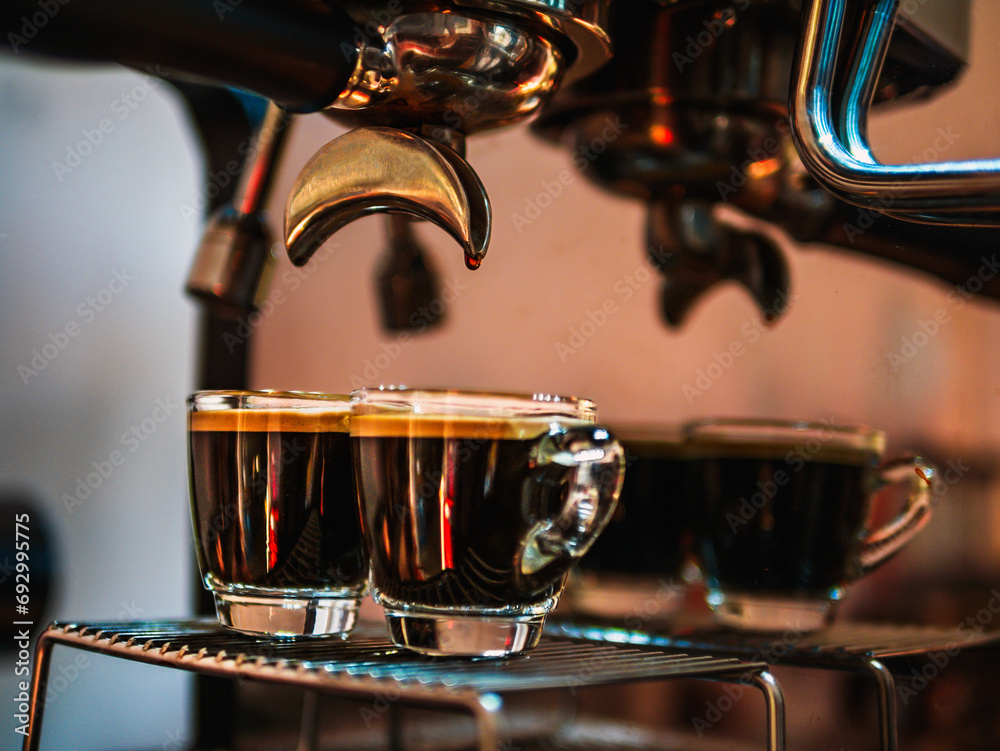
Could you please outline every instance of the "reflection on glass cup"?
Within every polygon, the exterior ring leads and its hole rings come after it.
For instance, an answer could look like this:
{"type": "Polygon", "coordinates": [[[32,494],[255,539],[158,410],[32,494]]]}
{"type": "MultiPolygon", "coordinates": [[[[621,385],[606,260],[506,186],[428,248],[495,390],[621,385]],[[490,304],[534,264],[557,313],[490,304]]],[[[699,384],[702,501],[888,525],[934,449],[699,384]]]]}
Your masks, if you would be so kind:
{"type": "Polygon", "coordinates": [[[607,526],[590,550],[574,569],[567,585],[566,601],[559,610],[615,621],[631,630],[666,625],[682,608],[687,587],[682,574],[689,550],[688,506],[685,496],[685,476],[688,469],[679,427],[614,427],[613,431],[624,448],[626,472],[617,508],[607,526]]]}
{"type": "Polygon", "coordinates": [[[796,630],[802,632],[820,629],[831,621],[845,588],[899,551],[929,519],[933,469],[914,456],[882,462],[886,436],[879,431],[820,424],[743,420],[717,420],[690,424],[686,430],[691,467],[689,476],[695,546],[709,590],[708,598],[718,622],[740,629],[763,631],[796,630]],[[899,483],[910,487],[905,508],[895,520],[876,531],[869,528],[872,499],[881,488],[899,483]]]}
{"type": "Polygon", "coordinates": [[[218,391],[197,393],[189,397],[189,462],[192,517],[199,564],[207,588],[213,592],[219,619],[225,625],[244,632],[291,636],[300,635],[345,634],[352,628],[367,581],[367,563],[362,544],[353,476],[349,430],[350,402],[346,396],[277,392],[218,391]]]}
{"type": "Polygon", "coordinates": [[[623,452],[617,441],[604,429],[593,424],[596,409],[591,401],[543,395],[521,396],[404,389],[360,390],[353,392],[352,438],[365,541],[370,555],[373,593],[383,608],[394,643],[430,655],[500,656],[525,651],[537,644],[546,615],[554,608],[571,565],[591,546],[615,508],[623,473],[623,452]]]}

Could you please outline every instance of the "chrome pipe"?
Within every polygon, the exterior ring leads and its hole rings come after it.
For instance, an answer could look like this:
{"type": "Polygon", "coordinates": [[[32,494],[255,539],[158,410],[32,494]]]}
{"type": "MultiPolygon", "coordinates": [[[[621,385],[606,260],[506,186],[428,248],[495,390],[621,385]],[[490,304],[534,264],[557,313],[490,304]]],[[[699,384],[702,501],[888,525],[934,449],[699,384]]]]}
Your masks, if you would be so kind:
{"type": "Polygon", "coordinates": [[[792,132],[799,154],[810,173],[829,190],[852,204],[876,208],[896,217],[919,222],[961,224],[975,226],[1000,224],[1000,159],[940,162],[933,164],[883,164],[874,159],[864,131],[872,94],[898,12],[899,0],[865,0],[866,21],[845,38],[846,0],[811,0],[807,3],[803,31],[793,75],[793,90],[790,104],[792,132]],[[852,44],[858,51],[849,62],[845,99],[836,107],[833,92],[839,59],[852,44]]]}

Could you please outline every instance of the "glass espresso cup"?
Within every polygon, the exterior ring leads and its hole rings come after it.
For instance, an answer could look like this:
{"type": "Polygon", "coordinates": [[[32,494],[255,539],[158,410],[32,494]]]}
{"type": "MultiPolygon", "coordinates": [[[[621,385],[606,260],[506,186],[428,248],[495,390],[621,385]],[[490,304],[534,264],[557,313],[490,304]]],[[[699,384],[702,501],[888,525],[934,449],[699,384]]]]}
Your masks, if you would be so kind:
{"type": "Polygon", "coordinates": [[[390,635],[397,645],[431,655],[500,656],[526,651],[537,644],[547,614],[555,607],[569,568],[590,547],[614,511],[624,472],[622,447],[604,428],[594,425],[595,407],[591,401],[546,395],[522,396],[446,391],[392,389],[353,391],[351,431],[364,536],[370,557],[373,594],[384,610],[390,635]]]}
{"type": "Polygon", "coordinates": [[[679,426],[613,426],[614,433],[624,448],[626,472],[617,507],[609,523],[590,550],[574,569],[568,581],[566,595],[559,612],[589,616],[619,623],[630,629],[665,626],[681,610],[687,589],[683,574],[688,555],[689,526],[687,519],[688,505],[685,498],[685,479],[688,468],[679,426]]]}
{"type": "Polygon", "coordinates": [[[914,456],[882,461],[886,436],[876,430],[807,423],[743,420],[716,420],[689,424],[685,429],[690,466],[688,474],[691,519],[697,555],[708,587],[708,600],[718,623],[744,630],[809,632],[830,623],[847,586],[887,560],[904,546],[929,519],[933,469],[914,456]],[[876,531],[869,528],[872,499],[883,487],[898,483],[909,487],[905,508],[896,519],[876,531]]]}
{"type": "Polygon", "coordinates": [[[220,623],[240,631],[281,636],[345,634],[352,628],[368,577],[354,486],[349,430],[350,403],[347,396],[279,392],[205,391],[188,397],[189,457],[191,510],[199,565],[206,587],[213,593],[220,623]]]}

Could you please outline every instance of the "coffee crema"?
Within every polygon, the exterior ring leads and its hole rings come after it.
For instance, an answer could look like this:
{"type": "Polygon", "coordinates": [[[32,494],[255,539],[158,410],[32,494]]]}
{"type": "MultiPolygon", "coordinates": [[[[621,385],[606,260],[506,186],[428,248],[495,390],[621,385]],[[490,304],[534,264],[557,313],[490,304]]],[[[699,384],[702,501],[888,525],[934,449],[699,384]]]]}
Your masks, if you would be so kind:
{"type": "Polygon", "coordinates": [[[393,437],[516,440],[533,439],[548,432],[554,423],[571,428],[592,424],[587,421],[556,415],[545,415],[513,418],[466,415],[425,415],[409,413],[377,412],[352,416],[352,433],[357,437],[393,437]]]}
{"type": "Polygon", "coordinates": [[[350,431],[350,413],[346,410],[332,410],[327,408],[306,409],[275,409],[271,410],[249,409],[206,410],[189,413],[189,429],[193,431],[231,431],[252,432],[273,431],[294,433],[341,432],[346,433],[350,431]]]}

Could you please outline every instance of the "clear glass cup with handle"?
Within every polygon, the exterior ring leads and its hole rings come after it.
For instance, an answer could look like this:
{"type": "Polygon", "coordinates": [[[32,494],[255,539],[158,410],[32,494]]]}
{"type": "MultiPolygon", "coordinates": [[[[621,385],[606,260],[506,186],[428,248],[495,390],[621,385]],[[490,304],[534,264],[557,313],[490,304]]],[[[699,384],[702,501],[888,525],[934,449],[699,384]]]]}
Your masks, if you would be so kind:
{"type": "Polygon", "coordinates": [[[707,598],[718,622],[741,630],[810,632],[830,624],[848,585],[896,555],[929,520],[931,513],[931,486],[936,471],[916,455],[884,460],[886,435],[878,430],[822,423],[743,419],[717,419],[690,423],[684,428],[688,462],[688,498],[696,552],[708,588],[707,598]],[[875,495],[892,484],[907,488],[905,505],[895,519],[875,530],[870,517],[875,495]]]}
{"type": "Polygon", "coordinates": [[[614,512],[624,473],[623,448],[605,428],[594,424],[596,407],[589,400],[547,395],[514,395],[440,390],[383,388],[352,391],[351,433],[364,536],[371,563],[372,592],[384,610],[390,635],[396,644],[422,653],[439,655],[500,656],[522,652],[536,646],[547,614],[556,606],[569,567],[589,549],[614,512]]]}

